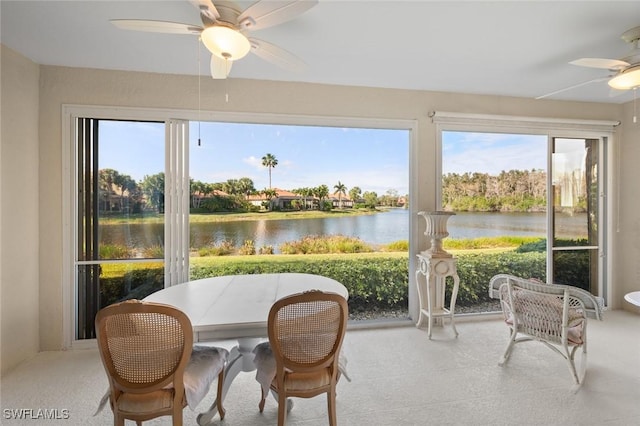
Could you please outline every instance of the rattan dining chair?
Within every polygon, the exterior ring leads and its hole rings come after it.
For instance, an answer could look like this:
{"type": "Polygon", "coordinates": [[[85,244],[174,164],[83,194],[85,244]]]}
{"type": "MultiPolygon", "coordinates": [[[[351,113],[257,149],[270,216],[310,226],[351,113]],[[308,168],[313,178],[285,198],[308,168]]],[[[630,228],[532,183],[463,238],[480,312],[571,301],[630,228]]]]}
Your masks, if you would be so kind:
{"type": "MultiPolygon", "coordinates": [[[[278,399],[278,426],[285,425],[288,408],[287,399],[291,397],[311,398],[324,393],[327,394],[329,425],[336,426],[336,386],[339,376],[339,356],[346,329],[348,309],[346,300],[341,295],[314,290],[286,297],[277,301],[270,310],[268,318],[268,333],[270,346],[276,366],[275,375],[270,387],[278,399]]],[[[267,393],[263,387],[259,410],[263,412],[267,393]]]]}
{"type": "MultiPolygon", "coordinates": [[[[100,355],[109,380],[110,391],[109,400],[114,416],[114,426],[124,426],[125,419],[134,420],[138,426],[143,421],[162,416],[172,415],[172,425],[182,425],[183,408],[188,404],[185,392],[184,374],[192,354],[193,332],[189,318],[181,311],[174,307],[167,305],[136,300],[129,300],[103,308],[96,316],[95,327],[100,355]]],[[[223,368],[218,366],[218,397],[223,383],[223,368]]],[[[220,416],[225,417],[220,398],[218,408],[220,416]]]]}

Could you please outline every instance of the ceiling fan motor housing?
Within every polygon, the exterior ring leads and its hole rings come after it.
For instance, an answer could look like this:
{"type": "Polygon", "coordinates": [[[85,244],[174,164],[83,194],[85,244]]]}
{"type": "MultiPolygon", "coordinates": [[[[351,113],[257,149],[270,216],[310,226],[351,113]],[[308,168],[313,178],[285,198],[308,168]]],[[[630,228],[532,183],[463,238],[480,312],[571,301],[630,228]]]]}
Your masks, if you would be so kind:
{"type": "Polygon", "coordinates": [[[237,28],[238,22],[238,17],[241,12],[235,3],[222,1],[220,2],[216,2],[215,5],[220,17],[218,19],[219,23],[220,21],[226,23],[235,28],[237,28]]]}
{"type": "Polygon", "coordinates": [[[640,65],[640,48],[639,44],[640,40],[640,26],[628,30],[620,36],[625,42],[633,44],[633,48],[629,55],[621,59],[622,60],[628,63],[632,66],[640,65]]]}
{"type": "Polygon", "coordinates": [[[640,26],[627,30],[627,31],[621,35],[621,37],[625,42],[632,43],[637,42],[640,38],[640,26]]]}

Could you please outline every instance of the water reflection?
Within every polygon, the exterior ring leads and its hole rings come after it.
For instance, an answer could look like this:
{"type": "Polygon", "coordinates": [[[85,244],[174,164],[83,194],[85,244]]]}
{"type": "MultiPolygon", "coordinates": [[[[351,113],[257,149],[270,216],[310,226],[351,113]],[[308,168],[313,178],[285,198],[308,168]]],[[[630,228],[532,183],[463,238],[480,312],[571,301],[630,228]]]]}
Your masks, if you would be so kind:
{"type": "MultiPolygon", "coordinates": [[[[190,223],[190,244],[193,249],[216,245],[226,240],[239,247],[247,240],[253,240],[256,248],[272,246],[277,253],[279,245],[285,242],[298,240],[307,235],[341,235],[357,237],[371,244],[386,244],[400,240],[409,240],[409,210],[394,209],[387,212],[369,215],[304,219],[240,221],[215,223],[190,223]]],[[[542,213],[458,213],[449,220],[449,238],[458,239],[507,235],[546,237],[546,215],[542,213]]],[[[164,224],[117,224],[115,225],[101,225],[100,230],[101,244],[119,244],[134,248],[141,248],[163,245],[164,224]]],[[[560,215],[556,218],[557,236],[561,238],[585,238],[586,214],[560,215]]],[[[424,232],[423,223],[418,221],[419,231],[424,232]]]]}

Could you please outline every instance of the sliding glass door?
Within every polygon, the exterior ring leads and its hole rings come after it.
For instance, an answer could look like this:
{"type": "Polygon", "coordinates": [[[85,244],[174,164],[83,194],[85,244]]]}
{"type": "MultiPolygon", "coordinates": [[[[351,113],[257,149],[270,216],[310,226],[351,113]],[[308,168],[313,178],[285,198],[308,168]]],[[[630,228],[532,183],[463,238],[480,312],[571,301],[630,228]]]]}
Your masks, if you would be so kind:
{"type": "Polygon", "coordinates": [[[76,198],[74,259],[75,287],[75,338],[79,340],[94,338],[94,318],[98,310],[112,303],[131,298],[141,298],[164,287],[165,207],[165,126],[163,122],[148,122],[78,118],[75,123],[76,143],[76,198]]]}
{"type": "Polygon", "coordinates": [[[506,273],[540,279],[547,282],[577,286],[603,297],[606,293],[605,231],[606,213],[604,198],[606,183],[606,137],[573,137],[570,131],[564,132],[569,136],[559,137],[539,132],[535,134],[500,133],[444,130],[441,134],[442,150],[442,172],[441,209],[457,212],[449,222],[449,238],[457,241],[451,245],[459,249],[459,271],[462,281],[473,282],[481,277],[480,281],[487,281],[495,273],[506,273]],[[478,255],[485,260],[476,264],[472,259],[478,255]]]}
{"type": "Polygon", "coordinates": [[[552,255],[551,274],[554,283],[578,286],[599,295],[602,272],[601,254],[605,252],[601,244],[602,203],[604,176],[602,165],[606,164],[601,157],[602,150],[598,139],[571,138],[555,138],[551,139],[551,184],[553,189],[551,199],[550,220],[551,224],[550,251],[552,255]]]}

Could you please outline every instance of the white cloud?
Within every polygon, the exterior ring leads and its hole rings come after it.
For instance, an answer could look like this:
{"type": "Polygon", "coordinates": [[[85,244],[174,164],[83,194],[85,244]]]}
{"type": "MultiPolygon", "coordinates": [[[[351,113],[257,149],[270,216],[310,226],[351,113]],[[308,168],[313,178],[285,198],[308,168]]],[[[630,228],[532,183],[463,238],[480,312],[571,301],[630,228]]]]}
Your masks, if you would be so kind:
{"type": "Polygon", "coordinates": [[[252,156],[241,159],[243,160],[242,161],[242,162],[248,165],[257,169],[261,169],[265,167],[263,166],[262,165],[262,160],[259,158],[252,156]]]}

